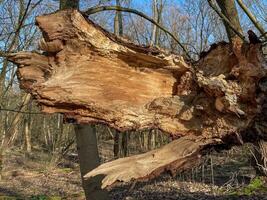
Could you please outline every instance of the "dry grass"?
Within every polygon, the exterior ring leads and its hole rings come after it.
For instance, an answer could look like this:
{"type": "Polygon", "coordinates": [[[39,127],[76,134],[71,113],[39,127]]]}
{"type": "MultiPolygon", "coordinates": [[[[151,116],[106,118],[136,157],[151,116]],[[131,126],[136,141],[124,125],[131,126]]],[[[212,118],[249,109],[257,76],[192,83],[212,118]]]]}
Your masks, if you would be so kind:
{"type": "MultiPolygon", "coordinates": [[[[217,153],[214,152],[205,158],[202,165],[189,171],[178,174],[175,178],[168,175],[164,175],[154,180],[144,183],[132,183],[120,185],[110,190],[111,199],[116,200],[134,200],[161,200],[204,199],[264,199],[266,194],[264,186],[265,182],[263,179],[263,185],[259,188],[253,186],[251,190],[245,189],[251,186],[251,181],[255,175],[254,169],[250,165],[249,147],[246,146],[241,149],[235,148],[227,152],[217,153]]],[[[0,183],[0,199],[29,199],[33,200],[60,199],[84,199],[84,195],[81,186],[78,163],[68,160],[61,161],[60,165],[56,166],[50,162],[51,158],[46,154],[41,152],[35,152],[30,156],[23,155],[25,154],[17,150],[7,151],[3,172],[3,179],[0,183]]],[[[112,151],[112,143],[108,143],[102,144],[100,149],[103,161],[111,159],[112,151]]]]}

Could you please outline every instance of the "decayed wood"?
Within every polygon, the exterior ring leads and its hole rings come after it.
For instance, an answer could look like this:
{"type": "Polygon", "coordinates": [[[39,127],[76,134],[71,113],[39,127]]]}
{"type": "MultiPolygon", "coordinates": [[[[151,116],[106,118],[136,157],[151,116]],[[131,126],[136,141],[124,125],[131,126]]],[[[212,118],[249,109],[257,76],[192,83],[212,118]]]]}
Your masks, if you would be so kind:
{"type": "Polygon", "coordinates": [[[102,187],[104,188],[113,184],[119,181],[124,182],[128,182],[132,180],[147,180],[157,176],[161,173],[165,171],[175,174],[177,169],[181,170],[186,169],[193,166],[191,164],[197,164],[201,157],[200,150],[203,150],[207,144],[216,144],[218,141],[220,144],[220,140],[211,139],[203,140],[203,138],[195,136],[185,136],[166,145],[161,148],[156,150],[150,151],[146,153],[134,156],[119,159],[103,164],[83,177],[88,178],[93,177],[102,174],[107,175],[102,181],[102,187]]]}
{"type": "Polygon", "coordinates": [[[110,185],[117,181],[128,181],[132,179],[146,179],[167,170],[189,166],[202,154],[202,150],[213,145],[225,143],[229,136],[239,142],[243,140],[239,133],[243,132],[252,126],[256,119],[260,121],[261,112],[265,97],[265,88],[266,66],[259,44],[246,44],[237,39],[230,44],[224,42],[213,45],[209,51],[202,54],[202,58],[197,63],[188,63],[180,56],[168,53],[160,49],[138,46],[108,33],[90,21],[86,20],[77,10],[64,10],[49,15],[37,17],[36,21],[42,32],[44,37],[40,44],[40,48],[45,53],[23,52],[14,54],[8,58],[19,66],[18,75],[21,87],[33,95],[41,107],[43,112],[50,113],[63,113],[67,121],[79,123],[103,123],[120,130],[158,128],[179,139],[161,149],[131,158],[120,159],[101,166],[91,172],[87,177],[102,174],[107,175],[104,181],[104,186],[110,185]],[[130,165],[134,165],[129,174],[128,169],[130,165]]]}
{"type": "MultiPolygon", "coordinates": [[[[92,23],[85,20],[81,14],[75,11],[71,12],[64,11],[50,15],[37,18],[37,23],[44,34],[45,41],[40,41],[40,48],[46,52],[46,56],[35,53],[19,53],[9,58],[20,65],[18,75],[20,79],[21,87],[31,92],[40,103],[44,112],[61,112],[66,114],[66,117],[76,119],[77,123],[98,122],[106,123],[118,129],[123,130],[137,128],[147,128],[160,126],[164,129],[168,128],[168,123],[172,121],[171,117],[165,118],[161,122],[161,115],[154,112],[152,107],[161,102],[161,98],[167,97],[168,104],[165,109],[171,106],[174,108],[171,115],[175,116],[177,104],[184,100],[177,98],[172,98],[176,91],[177,80],[189,67],[180,56],[166,55],[157,49],[152,49],[138,46],[118,40],[92,23]]],[[[176,129],[172,125],[169,132],[173,132],[171,129],[176,129]]],[[[160,112],[170,112],[167,110],[160,112]]],[[[180,124],[177,120],[176,124],[180,124]]]]}

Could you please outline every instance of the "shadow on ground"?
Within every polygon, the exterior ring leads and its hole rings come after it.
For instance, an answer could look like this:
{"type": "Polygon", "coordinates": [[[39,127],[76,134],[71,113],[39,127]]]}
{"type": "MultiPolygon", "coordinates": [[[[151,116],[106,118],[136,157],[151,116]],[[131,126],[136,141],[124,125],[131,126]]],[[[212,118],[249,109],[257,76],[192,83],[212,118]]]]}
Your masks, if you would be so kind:
{"type": "MultiPolygon", "coordinates": [[[[267,193],[263,193],[255,195],[256,194],[248,195],[227,194],[210,194],[213,192],[207,191],[207,193],[203,192],[190,192],[187,190],[179,189],[176,185],[172,187],[168,184],[165,187],[163,183],[160,187],[158,184],[147,185],[141,184],[138,187],[137,185],[133,191],[129,191],[127,187],[118,187],[113,189],[110,194],[112,200],[215,200],[213,199],[220,200],[260,200],[267,199],[266,195],[267,193]]],[[[214,191],[216,193],[219,191],[214,191]]],[[[213,189],[216,190],[216,188],[213,189]]]]}

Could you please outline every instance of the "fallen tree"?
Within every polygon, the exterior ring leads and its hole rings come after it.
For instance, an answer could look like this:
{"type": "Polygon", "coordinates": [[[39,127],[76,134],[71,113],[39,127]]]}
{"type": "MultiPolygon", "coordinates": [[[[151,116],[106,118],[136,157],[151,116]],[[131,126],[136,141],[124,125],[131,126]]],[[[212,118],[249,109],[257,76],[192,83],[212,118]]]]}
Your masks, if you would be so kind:
{"type": "Polygon", "coordinates": [[[201,156],[205,154],[206,150],[214,146],[226,148],[233,145],[265,138],[265,117],[267,84],[266,73],[266,64],[261,49],[261,44],[247,43],[240,39],[236,38],[230,43],[223,42],[212,45],[209,51],[203,53],[201,58],[196,62],[185,61],[182,57],[154,47],[138,46],[121,38],[114,36],[84,17],[81,13],[75,10],[64,10],[48,15],[37,17],[36,22],[43,34],[43,38],[39,45],[43,53],[31,52],[21,52],[9,55],[9,59],[18,65],[18,76],[21,88],[32,94],[44,113],[62,113],[67,122],[82,124],[93,123],[102,123],[121,131],[147,129],[160,129],[172,137],[178,139],[161,148],[144,154],[120,159],[102,165],[89,173],[85,177],[104,175],[103,187],[109,186],[118,181],[142,180],[151,178],[165,171],[174,171],[192,167],[201,156]]]}

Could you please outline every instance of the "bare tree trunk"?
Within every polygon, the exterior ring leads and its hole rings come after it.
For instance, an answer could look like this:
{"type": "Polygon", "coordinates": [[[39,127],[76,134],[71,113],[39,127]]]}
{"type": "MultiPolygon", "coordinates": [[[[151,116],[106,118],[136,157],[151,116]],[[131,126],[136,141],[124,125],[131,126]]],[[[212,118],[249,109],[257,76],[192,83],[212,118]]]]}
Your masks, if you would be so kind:
{"type": "MultiPolygon", "coordinates": [[[[152,8],[153,12],[153,18],[156,22],[158,17],[156,16],[158,15],[157,10],[157,0],[153,0],[153,5],[152,3],[153,10],[152,8]]],[[[156,38],[157,26],[155,25],[153,25],[152,33],[151,38],[150,44],[151,46],[154,45],[155,39],[156,38]]]]}
{"type": "Polygon", "coordinates": [[[114,143],[113,148],[114,158],[119,158],[119,157],[120,147],[119,149],[120,145],[120,135],[119,131],[115,130],[114,139],[114,143]]]}
{"type": "MultiPolygon", "coordinates": [[[[114,34],[119,36],[123,36],[123,24],[122,13],[120,11],[116,11],[115,17],[114,20],[114,34]]],[[[121,6],[120,1],[121,0],[116,0],[116,6],[121,6]]]]}
{"type": "MultiPolygon", "coordinates": [[[[152,4],[153,10],[153,17],[156,22],[159,23],[161,22],[161,17],[163,8],[163,4],[162,0],[153,0],[153,6],[152,4]]],[[[158,27],[155,25],[153,25],[152,34],[151,38],[150,45],[154,45],[158,46],[159,44],[159,35],[160,31],[158,27]]]]}
{"type": "MultiPolygon", "coordinates": [[[[162,0],[157,0],[159,1],[157,7],[156,6],[157,10],[157,23],[159,23],[160,25],[161,21],[163,8],[163,4],[162,0]]],[[[160,40],[160,30],[158,27],[156,30],[155,41],[155,45],[157,46],[161,45],[159,44],[160,40]]]]}
{"type": "Polygon", "coordinates": [[[155,134],[154,130],[150,130],[148,134],[148,149],[151,150],[155,148],[155,134]]]}
{"type": "Polygon", "coordinates": [[[129,136],[128,132],[124,132],[122,133],[122,137],[121,146],[122,154],[124,157],[128,156],[128,136],[129,136]]]}
{"type": "MultiPolygon", "coordinates": [[[[20,31],[21,28],[25,20],[26,19],[22,17],[28,13],[25,13],[24,0],[20,0],[19,3],[20,6],[19,13],[18,21],[16,25],[16,31],[13,37],[10,45],[7,50],[7,52],[10,52],[17,48],[16,47],[18,42],[20,31]]],[[[6,76],[7,72],[8,62],[6,59],[4,59],[1,72],[0,75],[0,98],[3,98],[3,93],[5,86],[6,76]]]]}
{"type": "Polygon", "coordinates": [[[24,126],[25,142],[25,148],[28,154],[29,153],[31,152],[31,146],[30,131],[30,127],[29,118],[25,118],[24,121],[24,126]]]}
{"type": "MultiPolygon", "coordinates": [[[[121,155],[126,156],[127,154],[127,150],[128,142],[127,137],[128,139],[128,134],[125,132],[121,134],[121,133],[116,130],[115,132],[114,143],[114,150],[113,148],[115,158],[119,158],[120,156],[121,155]],[[121,141],[120,139],[121,137],[121,141]]],[[[114,34],[118,36],[123,36],[123,23],[122,14],[120,11],[116,11],[116,12],[114,20],[114,34]]],[[[120,0],[116,0],[116,6],[121,6],[121,4],[120,0]]]]}
{"type": "MultiPolygon", "coordinates": [[[[30,129],[31,121],[31,116],[29,113],[26,117],[25,115],[24,122],[24,129],[25,141],[25,145],[27,153],[31,153],[32,148],[31,141],[31,127],[30,129]]],[[[31,103],[29,103],[29,111],[31,111],[31,103]]]]}
{"type": "MultiPolygon", "coordinates": [[[[10,127],[6,128],[6,127],[2,129],[3,133],[2,140],[0,148],[0,174],[3,167],[2,165],[3,165],[4,154],[6,150],[10,143],[12,143],[16,137],[18,133],[18,123],[20,122],[22,115],[19,113],[17,113],[14,118],[12,122],[10,127]]],[[[20,0],[19,3],[19,11],[18,9],[19,14],[17,23],[15,26],[15,33],[12,39],[10,44],[7,48],[6,52],[11,52],[17,48],[19,38],[20,30],[25,21],[25,17],[28,11],[29,10],[25,10],[24,1],[25,0],[20,0]]],[[[6,76],[8,72],[8,60],[4,59],[2,64],[2,68],[0,74],[0,101],[2,104],[5,94],[6,80],[6,76]]],[[[5,122],[5,124],[8,119],[8,115],[6,115],[5,122]]],[[[23,104],[21,108],[22,110],[24,105],[23,104]]]]}
{"type": "Polygon", "coordinates": [[[103,178],[102,176],[98,176],[91,178],[93,179],[84,180],[83,176],[89,171],[93,170],[95,168],[100,164],[100,160],[99,155],[97,144],[96,130],[95,126],[89,125],[75,125],[75,132],[76,136],[77,144],[78,155],[80,163],[80,169],[82,178],[82,182],[86,197],[86,200],[107,200],[108,198],[108,192],[105,190],[101,189],[101,182],[103,178]]]}
{"type": "MultiPolygon", "coordinates": [[[[10,146],[12,145],[16,138],[18,133],[18,125],[21,121],[22,115],[22,113],[18,112],[15,116],[7,130],[6,129],[4,137],[2,143],[2,144],[0,148],[5,149],[10,146]]],[[[20,111],[24,111],[26,106],[27,106],[31,98],[31,95],[29,94],[25,94],[23,97],[23,101],[21,106],[20,111]]]]}
{"type": "Polygon", "coordinates": [[[143,145],[143,150],[146,151],[148,150],[148,135],[146,131],[144,131],[142,133],[143,139],[142,140],[143,142],[142,147],[143,145]]]}
{"type": "MultiPolygon", "coordinates": [[[[243,32],[241,26],[238,15],[238,12],[235,5],[235,1],[233,0],[216,0],[218,4],[221,9],[221,11],[228,19],[238,32],[242,33],[243,32]]],[[[236,33],[230,28],[228,24],[224,21],[224,25],[226,29],[227,34],[230,42],[234,41],[233,40],[233,38],[237,37],[236,33]]]]}
{"type": "Polygon", "coordinates": [[[243,2],[242,0],[237,0],[237,1],[239,5],[249,18],[254,25],[265,38],[266,40],[267,38],[267,36],[263,27],[257,20],[256,18],[249,10],[243,2]]]}
{"type": "MultiPolygon", "coordinates": [[[[80,167],[82,183],[86,198],[86,200],[108,200],[108,192],[100,188],[102,177],[96,177],[89,179],[85,181],[83,177],[87,172],[92,170],[97,167],[100,163],[99,155],[98,150],[97,144],[96,131],[95,127],[87,125],[75,125],[75,131],[77,143],[77,147],[80,167]]],[[[79,9],[79,0],[60,0],[60,9],[74,8],[79,9]]]]}
{"type": "Polygon", "coordinates": [[[62,9],[75,8],[75,9],[79,8],[79,0],[60,0],[60,10],[62,9]]]}

